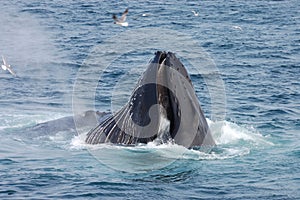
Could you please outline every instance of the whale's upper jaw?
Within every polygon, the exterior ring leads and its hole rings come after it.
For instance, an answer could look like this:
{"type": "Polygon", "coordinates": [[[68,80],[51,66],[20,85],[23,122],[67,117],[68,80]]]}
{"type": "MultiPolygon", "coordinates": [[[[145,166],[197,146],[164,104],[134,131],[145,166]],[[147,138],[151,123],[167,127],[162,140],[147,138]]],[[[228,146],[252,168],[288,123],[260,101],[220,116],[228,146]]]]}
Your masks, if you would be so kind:
{"type": "Polygon", "coordinates": [[[157,85],[157,91],[158,104],[163,107],[165,112],[159,113],[170,121],[169,133],[172,139],[177,143],[186,147],[199,146],[207,146],[216,145],[211,135],[206,119],[199,103],[198,97],[197,97],[190,77],[186,69],[179,59],[171,52],[163,52],[157,51],[152,63],[158,62],[156,79],[157,85]]]}
{"type": "Polygon", "coordinates": [[[175,70],[183,76],[181,77],[185,77],[186,80],[191,84],[192,84],[190,77],[186,69],[179,59],[176,57],[174,53],[170,52],[164,52],[158,51],[155,53],[155,57],[152,62],[152,63],[156,63],[158,61],[159,64],[167,67],[171,69],[171,70],[175,70]]]}
{"type": "Polygon", "coordinates": [[[195,146],[209,145],[210,146],[215,144],[212,138],[204,115],[202,111],[191,81],[186,69],[174,53],[157,51],[149,64],[146,70],[138,82],[130,98],[128,103],[123,106],[121,110],[107,118],[95,128],[89,131],[87,135],[86,142],[90,144],[94,144],[108,142],[112,143],[127,144],[147,143],[160,138],[172,139],[176,143],[184,146],[188,148],[195,146]]]}
{"type": "MultiPolygon", "coordinates": [[[[176,94],[176,89],[177,85],[186,84],[191,84],[191,81],[185,68],[179,60],[173,53],[169,52],[163,52],[157,51],[155,57],[152,62],[154,65],[158,62],[156,66],[156,89],[157,103],[160,105],[159,118],[168,120],[170,126],[166,126],[169,130],[162,131],[160,130],[158,131],[158,135],[157,137],[164,138],[170,137],[174,139],[179,129],[181,121],[181,117],[182,109],[179,101],[177,96],[182,94],[176,94]],[[160,134],[169,134],[169,136],[159,135],[160,134]],[[180,79],[177,78],[180,77],[180,79]]],[[[165,123],[165,120],[160,120],[160,123],[165,123]]],[[[160,124],[160,128],[164,125],[160,124]]]]}

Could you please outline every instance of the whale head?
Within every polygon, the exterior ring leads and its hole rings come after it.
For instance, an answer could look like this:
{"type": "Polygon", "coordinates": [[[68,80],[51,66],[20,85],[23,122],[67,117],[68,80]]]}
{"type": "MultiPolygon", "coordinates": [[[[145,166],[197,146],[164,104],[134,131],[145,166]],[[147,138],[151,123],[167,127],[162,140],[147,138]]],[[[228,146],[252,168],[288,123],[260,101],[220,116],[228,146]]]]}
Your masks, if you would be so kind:
{"type": "Polygon", "coordinates": [[[128,145],[158,141],[162,143],[170,141],[188,148],[199,146],[211,146],[215,145],[211,133],[195,92],[191,79],[186,69],[174,53],[158,51],[148,65],[146,70],[141,77],[132,93],[128,102],[117,112],[108,117],[98,125],[87,133],[86,142],[90,144],[109,143],[114,143],[128,145]]]}

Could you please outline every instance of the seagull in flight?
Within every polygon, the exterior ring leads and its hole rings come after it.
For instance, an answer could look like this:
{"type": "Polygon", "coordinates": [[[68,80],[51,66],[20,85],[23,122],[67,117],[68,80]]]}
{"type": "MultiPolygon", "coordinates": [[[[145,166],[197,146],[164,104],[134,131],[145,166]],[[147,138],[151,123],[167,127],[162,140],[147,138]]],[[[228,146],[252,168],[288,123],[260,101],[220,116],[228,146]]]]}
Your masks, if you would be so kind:
{"type": "Polygon", "coordinates": [[[242,31],[244,30],[239,26],[232,26],[232,28],[242,31]]]}
{"type": "Polygon", "coordinates": [[[193,10],[192,11],[194,14],[194,16],[199,16],[199,13],[193,10]]]}
{"type": "Polygon", "coordinates": [[[116,24],[122,26],[128,26],[128,22],[126,22],[126,16],[128,13],[128,7],[123,13],[121,17],[119,18],[117,18],[115,14],[114,14],[112,18],[114,19],[114,24],[116,24]]]}
{"type": "Polygon", "coordinates": [[[3,64],[1,66],[3,70],[8,70],[12,75],[16,77],[17,76],[15,72],[12,70],[10,65],[6,63],[6,61],[2,55],[2,60],[3,64]]]}

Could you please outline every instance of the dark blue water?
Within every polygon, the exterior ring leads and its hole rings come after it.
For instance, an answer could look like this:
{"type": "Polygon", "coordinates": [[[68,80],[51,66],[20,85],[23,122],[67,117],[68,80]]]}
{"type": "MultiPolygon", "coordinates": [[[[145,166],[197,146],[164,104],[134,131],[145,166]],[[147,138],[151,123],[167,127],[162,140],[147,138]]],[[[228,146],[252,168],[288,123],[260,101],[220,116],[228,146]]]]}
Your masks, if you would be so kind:
{"type": "Polygon", "coordinates": [[[146,2],[120,1],[33,1],[3,0],[1,4],[0,52],[20,77],[15,78],[6,71],[0,70],[0,199],[186,199],[300,199],[300,181],[300,117],[300,2],[295,0],[279,1],[150,1],[146,2]],[[79,135],[72,131],[64,131],[48,134],[43,130],[33,136],[29,129],[35,124],[67,116],[88,109],[95,109],[103,111],[116,110],[126,102],[135,83],[156,50],[169,50],[175,52],[189,71],[202,107],[208,120],[214,137],[218,145],[209,153],[186,149],[177,145],[149,145],[134,147],[119,147],[107,145],[92,147],[84,144],[84,134],[79,135]],[[113,24],[111,17],[113,13],[120,15],[128,7],[128,27],[121,27],[113,24]],[[198,11],[200,16],[194,16],[192,10],[198,11]]]}

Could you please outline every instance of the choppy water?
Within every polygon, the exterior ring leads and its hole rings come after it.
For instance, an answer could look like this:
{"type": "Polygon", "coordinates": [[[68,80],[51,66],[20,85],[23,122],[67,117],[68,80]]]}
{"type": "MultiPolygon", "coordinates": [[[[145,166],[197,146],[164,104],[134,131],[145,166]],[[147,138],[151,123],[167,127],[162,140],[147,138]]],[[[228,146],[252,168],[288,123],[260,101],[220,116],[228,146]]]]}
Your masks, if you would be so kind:
{"type": "Polygon", "coordinates": [[[121,2],[83,1],[31,1],[3,0],[1,4],[0,52],[14,68],[20,78],[14,78],[2,69],[0,76],[0,134],[1,138],[0,153],[0,199],[7,199],[155,199],[300,199],[300,147],[299,143],[300,117],[300,2],[295,0],[285,1],[174,1],[121,2]],[[77,111],[93,108],[103,111],[118,109],[127,99],[134,84],[155,50],[171,50],[177,53],[190,72],[198,96],[211,128],[214,137],[218,145],[209,153],[186,149],[177,145],[168,144],[159,146],[152,144],[135,147],[124,147],[105,145],[90,147],[84,144],[82,137],[68,131],[49,134],[42,133],[34,137],[24,130],[38,123],[71,115],[77,111]],[[128,27],[119,27],[112,23],[111,14],[120,14],[129,6],[128,27]],[[106,71],[101,74],[99,63],[105,64],[106,71]],[[210,58],[198,66],[199,57],[210,58]],[[199,17],[193,16],[192,10],[199,11],[199,17]],[[127,50],[120,55],[120,46],[127,50]],[[128,38],[121,41],[117,38],[128,38]]]}

